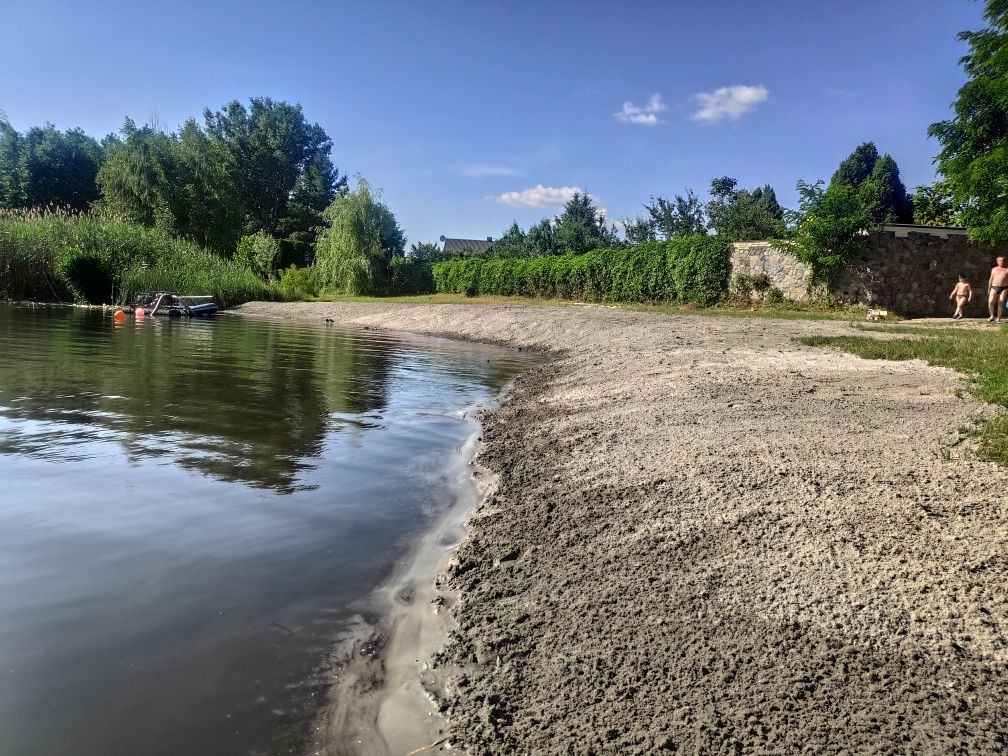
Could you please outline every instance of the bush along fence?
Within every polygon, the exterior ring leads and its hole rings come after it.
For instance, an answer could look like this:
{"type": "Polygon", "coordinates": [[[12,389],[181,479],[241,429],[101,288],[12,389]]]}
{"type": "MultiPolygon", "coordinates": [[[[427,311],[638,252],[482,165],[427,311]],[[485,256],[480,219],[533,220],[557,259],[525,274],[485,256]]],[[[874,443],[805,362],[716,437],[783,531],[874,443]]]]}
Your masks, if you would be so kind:
{"type": "Polygon", "coordinates": [[[431,268],[433,288],[437,293],[538,297],[600,302],[677,302],[709,305],[718,301],[727,291],[730,274],[730,242],[719,237],[694,236],[622,249],[601,249],[577,255],[573,254],[537,258],[469,259],[436,263],[431,268]]]}
{"type": "Polygon", "coordinates": [[[223,308],[254,299],[276,299],[278,291],[248,267],[158,230],[100,216],[28,211],[30,212],[0,214],[0,299],[78,302],[94,304],[125,303],[141,292],[162,290],[193,294],[211,294],[223,308]]]}

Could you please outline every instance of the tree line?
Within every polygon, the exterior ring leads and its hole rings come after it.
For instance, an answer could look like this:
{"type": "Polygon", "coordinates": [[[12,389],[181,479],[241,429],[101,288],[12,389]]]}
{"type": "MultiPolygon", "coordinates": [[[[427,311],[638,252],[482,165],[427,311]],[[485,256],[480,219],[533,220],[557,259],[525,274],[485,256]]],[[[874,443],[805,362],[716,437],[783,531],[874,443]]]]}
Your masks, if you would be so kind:
{"type": "Polygon", "coordinates": [[[312,262],[313,249],[324,211],[348,184],[330,159],[331,140],[319,124],[308,122],[300,105],[254,97],[247,107],[236,100],[215,111],[204,109],[202,124],[190,117],[177,131],[167,132],[126,119],[120,131],[99,141],[77,129],[61,131],[49,124],[19,133],[5,120],[0,120],[0,208],[58,207],[77,211],[100,210],[130,222],[161,229],[229,257],[234,255],[242,238],[259,234],[275,239],[278,264],[304,264],[312,262]]]}

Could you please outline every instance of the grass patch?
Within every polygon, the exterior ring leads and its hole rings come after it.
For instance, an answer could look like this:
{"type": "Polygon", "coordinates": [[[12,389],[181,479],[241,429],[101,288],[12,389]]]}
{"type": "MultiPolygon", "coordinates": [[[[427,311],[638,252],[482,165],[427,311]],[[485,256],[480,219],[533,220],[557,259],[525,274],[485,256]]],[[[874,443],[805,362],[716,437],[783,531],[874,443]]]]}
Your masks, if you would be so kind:
{"type": "MultiPolygon", "coordinates": [[[[879,339],[868,336],[852,336],[834,337],[816,336],[800,338],[800,342],[807,345],[836,348],[869,359],[901,360],[920,359],[931,365],[950,368],[965,374],[971,378],[970,388],[973,394],[985,401],[1008,408],[1008,334],[1002,329],[967,330],[932,328],[878,328],[882,332],[898,335],[905,334],[906,338],[879,339]]],[[[1008,415],[997,415],[986,424],[981,433],[981,454],[988,459],[1008,465],[1008,415]]]]}

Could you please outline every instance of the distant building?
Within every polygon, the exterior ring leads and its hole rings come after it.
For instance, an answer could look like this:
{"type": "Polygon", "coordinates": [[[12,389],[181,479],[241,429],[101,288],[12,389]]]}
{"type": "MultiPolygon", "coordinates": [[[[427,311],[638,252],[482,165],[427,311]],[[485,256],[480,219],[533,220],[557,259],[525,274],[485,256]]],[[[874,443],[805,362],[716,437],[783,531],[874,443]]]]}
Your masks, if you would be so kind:
{"type": "Polygon", "coordinates": [[[459,257],[480,256],[486,254],[492,246],[493,242],[492,237],[487,237],[486,240],[481,240],[453,238],[447,238],[442,235],[439,240],[443,242],[443,252],[447,255],[454,257],[459,257]]]}

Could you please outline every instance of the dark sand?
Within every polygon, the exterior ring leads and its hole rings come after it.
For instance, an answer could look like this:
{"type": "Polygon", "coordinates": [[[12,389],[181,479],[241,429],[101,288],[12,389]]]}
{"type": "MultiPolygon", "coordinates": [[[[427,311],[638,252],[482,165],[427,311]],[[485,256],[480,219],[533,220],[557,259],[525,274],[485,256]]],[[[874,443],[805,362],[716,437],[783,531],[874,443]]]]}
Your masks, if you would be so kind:
{"type": "Polygon", "coordinates": [[[991,752],[1008,750],[1008,506],[1008,472],[972,458],[962,432],[993,411],[960,391],[961,376],[917,362],[879,362],[794,344],[798,334],[850,332],[843,323],[664,316],[597,307],[254,303],[238,309],[245,314],[309,319],[489,342],[548,352],[553,359],[518,379],[502,408],[486,414],[477,462],[496,477],[441,581],[459,600],[450,612],[457,626],[433,662],[447,686],[442,699],[455,746],[470,753],[835,752],[991,752]]]}

